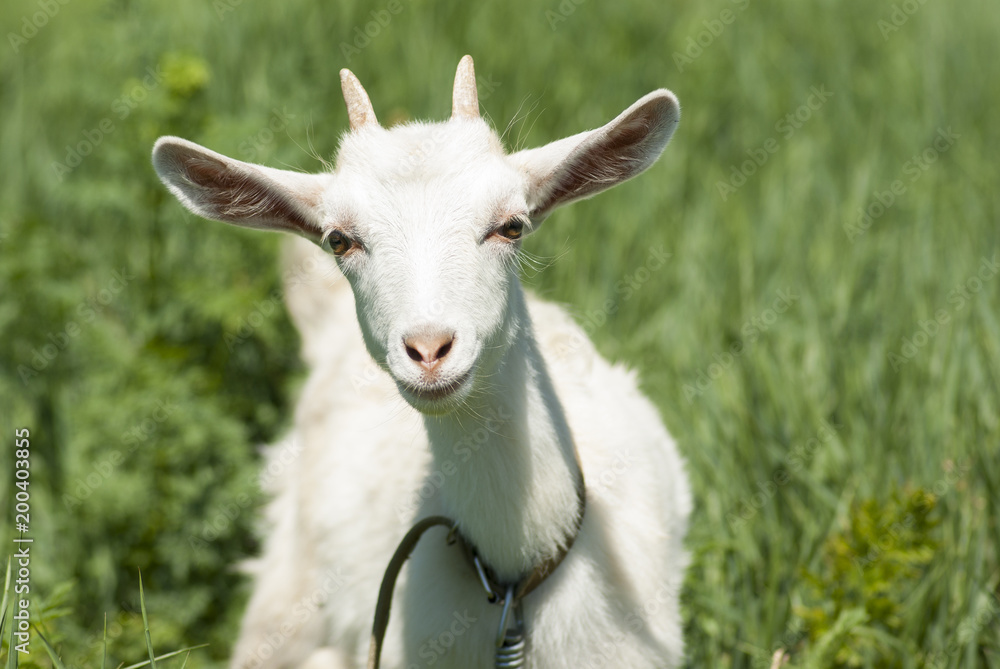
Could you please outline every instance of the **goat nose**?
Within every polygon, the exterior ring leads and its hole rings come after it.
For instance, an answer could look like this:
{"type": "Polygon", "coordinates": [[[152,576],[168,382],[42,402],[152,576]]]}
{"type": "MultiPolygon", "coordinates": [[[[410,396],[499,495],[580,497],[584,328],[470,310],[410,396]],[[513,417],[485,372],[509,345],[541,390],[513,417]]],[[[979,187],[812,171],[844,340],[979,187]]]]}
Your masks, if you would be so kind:
{"type": "Polygon", "coordinates": [[[409,357],[429,370],[433,369],[451,350],[454,339],[454,335],[450,332],[434,331],[411,335],[404,338],[404,346],[409,357]]]}

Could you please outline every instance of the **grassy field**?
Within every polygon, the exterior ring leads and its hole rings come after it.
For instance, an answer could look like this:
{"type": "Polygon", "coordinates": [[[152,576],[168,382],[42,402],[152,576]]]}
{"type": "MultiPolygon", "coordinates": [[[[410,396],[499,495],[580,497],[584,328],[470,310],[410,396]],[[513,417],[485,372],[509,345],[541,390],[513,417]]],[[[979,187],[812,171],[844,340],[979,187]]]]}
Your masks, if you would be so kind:
{"type": "MultiPolygon", "coordinates": [[[[733,1],[432,3],[428,0],[343,2],[13,0],[0,8],[0,434],[0,555],[15,551],[15,428],[30,429],[31,613],[68,666],[100,667],[105,613],[110,666],[146,659],[137,580],[141,568],[154,646],[159,653],[205,642],[188,666],[224,664],[248,591],[234,564],[256,552],[258,448],[285,430],[303,370],[282,300],[278,262],[280,239],[188,217],[154,177],[148,154],[157,136],[176,133],[242,160],[316,172],[347,126],[337,72],[348,65],[364,82],[382,122],[448,117],[453,69],[465,52],[475,56],[482,106],[511,147],[535,145],[603,123],[653,87],[671,87],[685,108],[680,129],[660,162],[640,179],[557,214],[526,247],[546,262],[524,280],[539,294],[569,305],[605,355],[635,366],[688,461],[696,502],[688,543],[694,557],[683,595],[689,667],[765,668],[776,648],[786,648],[795,667],[1000,668],[1000,125],[987,119],[1000,107],[1000,14],[994,1],[733,1]],[[640,271],[653,248],[671,255],[656,272],[640,271]],[[601,312],[608,298],[618,300],[613,318],[601,312]]],[[[36,634],[20,666],[51,666],[36,634]]]]}

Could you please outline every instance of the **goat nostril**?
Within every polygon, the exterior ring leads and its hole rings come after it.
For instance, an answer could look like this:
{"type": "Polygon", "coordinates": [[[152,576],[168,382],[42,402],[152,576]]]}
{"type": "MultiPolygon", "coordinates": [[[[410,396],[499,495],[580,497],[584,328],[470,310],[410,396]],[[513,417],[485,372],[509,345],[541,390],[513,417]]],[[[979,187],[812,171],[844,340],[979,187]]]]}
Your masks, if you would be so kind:
{"type": "Polygon", "coordinates": [[[439,360],[445,357],[448,353],[452,347],[453,339],[449,339],[448,341],[439,348],[436,354],[435,359],[439,360]]]}
{"type": "Polygon", "coordinates": [[[408,344],[404,344],[407,355],[413,360],[417,362],[422,362],[422,357],[419,351],[413,347],[408,344]]]}

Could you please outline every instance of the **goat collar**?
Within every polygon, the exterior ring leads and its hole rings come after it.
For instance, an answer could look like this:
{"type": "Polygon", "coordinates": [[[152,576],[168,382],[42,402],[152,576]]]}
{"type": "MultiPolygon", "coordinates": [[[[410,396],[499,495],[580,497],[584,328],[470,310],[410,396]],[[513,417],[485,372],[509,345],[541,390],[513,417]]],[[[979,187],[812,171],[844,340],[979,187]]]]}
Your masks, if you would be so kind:
{"type": "Polygon", "coordinates": [[[369,650],[367,669],[378,669],[384,635],[387,628],[395,583],[403,565],[415,548],[419,540],[426,531],[435,526],[449,527],[448,544],[459,543],[476,572],[487,593],[490,603],[502,601],[507,593],[501,625],[500,638],[505,635],[508,612],[512,605],[517,608],[521,600],[542,584],[546,579],[562,562],[573,545],[582,525],[586,504],[586,492],[582,469],[578,465],[579,477],[577,486],[578,508],[573,531],[556,553],[543,561],[515,583],[505,583],[496,579],[493,570],[480,560],[474,546],[461,533],[456,522],[444,516],[432,516],[421,519],[406,534],[397,548],[387,567],[380,587],[369,650]]]}

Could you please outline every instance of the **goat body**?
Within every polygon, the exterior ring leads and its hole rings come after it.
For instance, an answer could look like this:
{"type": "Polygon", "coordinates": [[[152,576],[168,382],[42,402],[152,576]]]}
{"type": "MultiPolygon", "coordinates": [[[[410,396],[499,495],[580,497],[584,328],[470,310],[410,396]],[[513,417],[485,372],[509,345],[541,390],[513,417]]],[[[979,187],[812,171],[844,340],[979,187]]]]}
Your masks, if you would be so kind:
{"type": "MultiPolygon", "coordinates": [[[[493,130],[479,116],[471,58],[465,57],[457,73],[451,120],[381,129],[364,91],[351,73],[341,72],[353,130],[344,137],[334,172],[309,176],[235,161],[179,138],[160,138],[154,150],[154,166],[171,191],[196,214],[250,227],[291,231],[304,238],[289,246],[285,295],[312,373],[301,394],[291,436],[270,449],[263,481],[270,495],[264,553],[252,566],[256,583],[233,655],[234,669],[304,666],[331,669],[363,667],[382,573],[400,539],[417,518],[447,515],[499,578],[513,583],[572,541],[579,519],[578,482],[586,482],[586,509],[572,547],[559,567],[524,602],[529,668],[676,667],[684,655],[678,600],[687,558],[683,543],[691,502],[682,462],[653,405],[638,390],[635,375],[601,359],[582,329],[560,308],[526,295],[515,275],[522,236],[534,231],[554,208],[608,188],[645,170],[660,155],[680,118],[676,99],[665,89],[648,94],[602,128],[508,156],[493,130]]],[[[383,667],[492,668],[500,608],[489,603],[465,555],[436,529],[418,546],[400,580],[383,654],[383,667]]]]}

